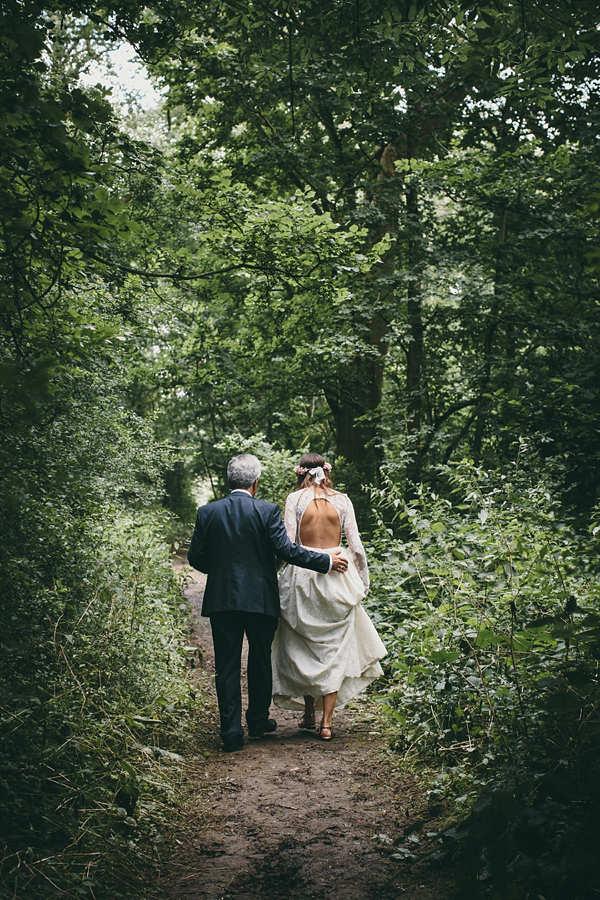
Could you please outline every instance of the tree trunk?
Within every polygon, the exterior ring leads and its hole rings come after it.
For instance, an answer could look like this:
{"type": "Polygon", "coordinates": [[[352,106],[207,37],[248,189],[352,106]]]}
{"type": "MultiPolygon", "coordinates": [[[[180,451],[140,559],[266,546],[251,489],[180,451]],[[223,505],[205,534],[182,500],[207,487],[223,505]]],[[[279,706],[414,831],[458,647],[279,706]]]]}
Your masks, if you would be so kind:
{"type": "MultiPolygon", "coordinates": [[[[381,310],[393,296],[383,296],[381,286],[376,284],[377,275],[393,270],[397,264],[395,240],[386,257],[372,270],[373,286],[369,288],[376,296],[366,338],[369,352],[355,356],[351,370],[341,375],[339,383],[332,385],[324,392],[334,418],[337,451],[350,465],[361,483],[379,483],[383,455],[380,442],[381,403],[385,362],[389,344],[389,324],[381,310]]],[[[377,153],[382,169],[373,187],[372,200],[384,214],[384,222],[373,232],[373,246],[381,240],[387,232],[396,232],[402,181],[395,173],[396,148],[389,144],[377,153]]]]}
{"type": "Polygon", "coordinates": [[[379,431],[380,427],[380,412],[385,356],[387,352],[387,324],[382,316],[374,315],[370,324],[369,343],[373,350],[372,355],[356,355],[351,369],[345,373],[341,370],[339,381],[326,387],[325,395],[334,419],[337,452],[352,466],[362,483],[377,483],[379,479],[379,470],[382,460],[379,431]]]}
{"type": "Polygon", "coordinates": [[[408,292],[407,314],[409,329],[409,340],[406,353],[407,429],[411,454],[406,471],[406,491],[407,499],[411,497],[421,478],[422,457],[421,450],[422,398],[422,369],[424,338],[424,328],[422,314],[422,272],[423,256],[421,224],[418,202],[418,186],[413,179],[407,186],[406,201],[409,234],[408,245],[408,292]]]}
{"type": "MultiPolygon", "coordinates": [[[[507,210],[505,209],[500,213],[497,235],[497,247],[495,264],[494,295],[490,313],[490,321],[485,333],[484,346],[483,370],[479,390],[481,396],[489,389],[492,373],[492,363],[494,339],[498,325],[498,315],[502,302],[502,295],[505,278],[503,251],[506,239],[507,221],[507,210]]],[[[481,460],[483,440],[487,418],[488,404],[482,400],[476,419],[472,447],[474,461],[478,464],[481,460]]]]}

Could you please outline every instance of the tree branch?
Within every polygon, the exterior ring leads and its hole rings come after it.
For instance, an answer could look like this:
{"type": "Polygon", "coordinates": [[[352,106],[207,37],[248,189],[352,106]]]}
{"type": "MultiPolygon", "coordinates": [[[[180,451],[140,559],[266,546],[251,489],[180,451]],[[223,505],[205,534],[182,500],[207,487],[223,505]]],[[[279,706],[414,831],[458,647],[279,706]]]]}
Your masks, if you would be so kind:
{"type": "Polygon", "coordinates": [[[243,262],[218,269],[186,275],[176,272],[152,272],[117,263],[107,261],[95,255],[88,252],[88,257],[110,268],[113,268],[126,273],[137,275],[143,278],[156,279],[166,278],[176,282],[193,281],[210,277],[238,270],[242,268],[258,269],[259,267],[249,265],[243,262]]]}

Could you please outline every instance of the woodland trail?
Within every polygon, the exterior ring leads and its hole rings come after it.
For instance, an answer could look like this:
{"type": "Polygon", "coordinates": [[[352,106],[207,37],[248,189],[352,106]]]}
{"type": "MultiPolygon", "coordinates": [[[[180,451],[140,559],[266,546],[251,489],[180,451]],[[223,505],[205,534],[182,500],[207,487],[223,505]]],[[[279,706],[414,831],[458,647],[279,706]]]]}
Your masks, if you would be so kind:
{"type": "Polygon", "coordinates": [[[186,775],[187,800],[184,821],[177,832],[173,857],[165,863],[162,876],[148,896],[148,900],[278,900],[290,897],[299,900],[338,898],[342,900],[393,900],[400,897],[424,900],[449,900],[453,893],[450,873],[434,869],[423,857],[427,850],[436,848],[435,810],[429,809],[414,778],[401,774],[366,700],[334,715],[335,737],[331,743],[322,742],[313,734],[301,732],[296,725],[299,714],[277,709],[271,711],[279,724],[276,732],[229,755],[220,749],[216,703],[214,698],[212,646],[208,622],[200,617],[203,577],[196,573],[186,592],[193,611],[194,639],[202,662],[196,674],[211,703],[210,717],[205,721],[199,751],[205,758],[188,765],[186,775]]]}

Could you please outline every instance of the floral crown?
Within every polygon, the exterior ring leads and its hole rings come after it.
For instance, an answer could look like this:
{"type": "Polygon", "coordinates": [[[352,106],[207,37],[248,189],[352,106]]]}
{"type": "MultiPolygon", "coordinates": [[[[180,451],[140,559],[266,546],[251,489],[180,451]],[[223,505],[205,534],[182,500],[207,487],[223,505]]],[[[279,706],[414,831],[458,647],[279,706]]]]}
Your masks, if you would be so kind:
{"type": "Polygon", "coordinates": [[[324,472],[330,472],[332,468],[331,464],[328,462],[324,462],[322,466],[318,465],[314,467],[310,468],[298,465],[294,470],[295,474],[299,476],[309,474],[315,477],[315,481],[318,483],[323,480],[325,476],[324,472]]]}

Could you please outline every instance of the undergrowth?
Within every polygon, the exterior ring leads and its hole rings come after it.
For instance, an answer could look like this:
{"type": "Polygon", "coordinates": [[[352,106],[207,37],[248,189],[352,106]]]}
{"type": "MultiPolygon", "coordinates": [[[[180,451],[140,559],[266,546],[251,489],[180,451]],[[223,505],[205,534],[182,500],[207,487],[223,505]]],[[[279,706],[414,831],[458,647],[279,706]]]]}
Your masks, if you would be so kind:
{"type": "Polygon", "coordinates": [[[408,507],[391,483],[371,496],[379,515],[379,530],[370,549],[374,563],[369,608],[389,649],[384,707],[394,725],[393,748],[405,758],[437,766],[438,774],[430,788],[430,799],[444,804],[456,823],[445,831],[433,862],[460,856],[465,874],[462,895],[581,900],[598,896],[597,849],[600,837],[600,713],[600,595],[597,573],[599,527],[593,522],[583,535],[564,521],[544,483],[533,486],[523,479],[486,473],[467,463],[443,471],[449,489],[443,497],[427,491],[408,507]]]}
{"type": "Polygon", "coordinates": [[[65,516],[48,509],[44,522],[44,566],[33,565],[26,549],[13,547],[3,561],[3,588],[11,602],[2,606],[3,655],[2,659],[0,829],[1,840],[0,897],[13,900],[37,900],[43,898],[132,898],[132,891],[156,870],[166,826],[175,808],[182,760],[191,745],[193,723],[201,709],[186,678],[185,641],[186,611],[178,581],[173,574],[160,526],[151,523],[150,514],[118,515],[95,522],[72,520],[70,530],[65,516]]]}

